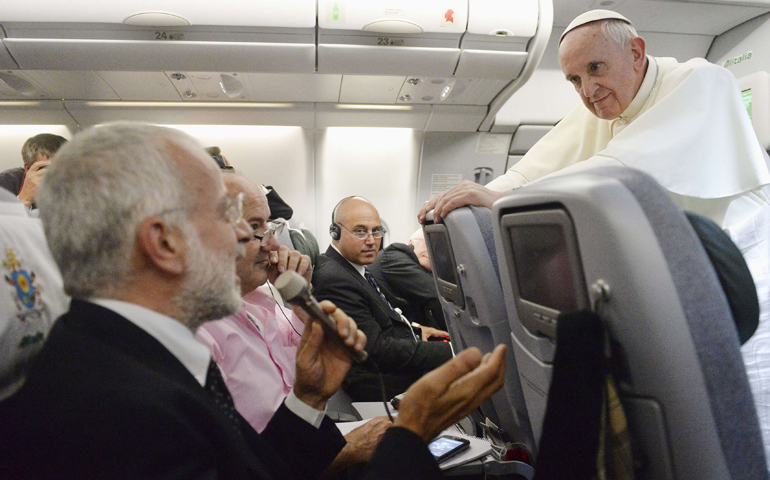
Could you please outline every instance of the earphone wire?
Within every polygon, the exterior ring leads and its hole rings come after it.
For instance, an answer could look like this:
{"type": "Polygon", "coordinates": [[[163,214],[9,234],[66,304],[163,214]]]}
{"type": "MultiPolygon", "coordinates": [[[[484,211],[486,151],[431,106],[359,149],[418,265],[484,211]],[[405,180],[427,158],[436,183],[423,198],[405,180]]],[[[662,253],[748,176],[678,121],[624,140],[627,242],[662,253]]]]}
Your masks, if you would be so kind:
{"type": "Polygon", "coordinates": [[[270,282],[267,283],[267,284],[272,297],[276,304],[279,308],[280,311],[296,334],[302,337],[302,333],[298,332],[280,304],[277,300],[272,289],[270,282]]]}

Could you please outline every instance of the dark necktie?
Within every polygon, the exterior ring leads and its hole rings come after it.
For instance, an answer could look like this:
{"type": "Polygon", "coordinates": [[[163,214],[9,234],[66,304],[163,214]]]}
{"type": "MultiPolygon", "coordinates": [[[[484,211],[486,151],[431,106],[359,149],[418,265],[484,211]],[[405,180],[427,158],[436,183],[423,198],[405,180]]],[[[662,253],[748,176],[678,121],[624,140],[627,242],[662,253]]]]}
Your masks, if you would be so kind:
{"type": "Polygon", "coordinates": [[[379,295],[383,301],[387,304],[390,309],[396,313],[402,321],[406,324],[410,331],[414,340],[418,340],[417,336],[412,328],[410,323],[405,317],[395,310],[382,292],[379,288],[377,284],[373,275],[365,267],[364,271],[364,275],[366,279],[369,283],[379,295]]]}
{"type": "Polygon", "coordinates": [[[216,405],[220,408],[231,425],[236,431],[238,435],[242,435],[241,415],[235,409],[233,400],[216,363],[211,359],[207,372],[205,387],[216,405]]]}
{"type": "Polygon", "coordinates": [[[369,269],[364,269],[364,275],[366,279],[369,283],[379,295],[384,302],[393,310],[393,308],[385,296],[381,291],[378,286],[373,275],[367,270],[369,269]]]}

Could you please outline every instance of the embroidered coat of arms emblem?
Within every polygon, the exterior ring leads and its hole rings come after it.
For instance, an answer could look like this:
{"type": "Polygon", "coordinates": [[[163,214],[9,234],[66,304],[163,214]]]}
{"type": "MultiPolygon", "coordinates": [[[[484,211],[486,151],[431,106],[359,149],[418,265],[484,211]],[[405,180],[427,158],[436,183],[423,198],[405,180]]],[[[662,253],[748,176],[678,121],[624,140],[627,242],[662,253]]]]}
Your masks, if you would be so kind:
{"type": "Polygon", "coordinates": [[[13,295],[18,310],[31,309],[42,304],[39,287],[35,284],[35,272],[24,270],[13,249],[9,247],[6,250],[2,264],[8,272],[5,276],[5,281],[15,289],[13,295]]]}

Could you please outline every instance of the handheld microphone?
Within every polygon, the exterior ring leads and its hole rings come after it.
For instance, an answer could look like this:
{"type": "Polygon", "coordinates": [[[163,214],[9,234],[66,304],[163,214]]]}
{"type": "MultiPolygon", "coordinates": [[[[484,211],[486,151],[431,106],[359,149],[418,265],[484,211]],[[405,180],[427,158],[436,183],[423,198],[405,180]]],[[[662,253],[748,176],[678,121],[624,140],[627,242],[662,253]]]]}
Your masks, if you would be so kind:
{"type": "Polygon", "coordinates": [[[320,322],[327,335],[344,348],[347,353],[358,363],[362,363],[367,360],[368,356],[366,351],[357,352],[353,347],[346,345],[337,331],[337,325],[335,320],[325,313],[319,303],[308,291],[307,286],[307,281],[300,275],[293,271],[286,271],[277,278],[274,284],[279,291],[282,297],[288,302],[301,308],[314,320],[320,322]]]}

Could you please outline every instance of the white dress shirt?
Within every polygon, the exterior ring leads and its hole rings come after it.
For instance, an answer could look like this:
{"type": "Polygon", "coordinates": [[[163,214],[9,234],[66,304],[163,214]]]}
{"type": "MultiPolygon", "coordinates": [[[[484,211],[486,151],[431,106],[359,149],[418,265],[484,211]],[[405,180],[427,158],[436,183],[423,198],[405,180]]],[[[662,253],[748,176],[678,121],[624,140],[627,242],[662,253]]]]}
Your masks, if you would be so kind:
{"type": "MultiPolygon", "coordinates": [[[[101,298],[92,298],[88,301],[113,311],[119,314],[156,339],[176,357],[202,386],[205,386],[207,369],[212,359],[208,348],[196,340],[191,330],[180,322],[172,318],[138,305],[113,299],[101,298]]],[[[299,417],[319,429],[325,412],[314,409],[298,399],[292,390],[285,401],[287,408],[299,417]]]]}

